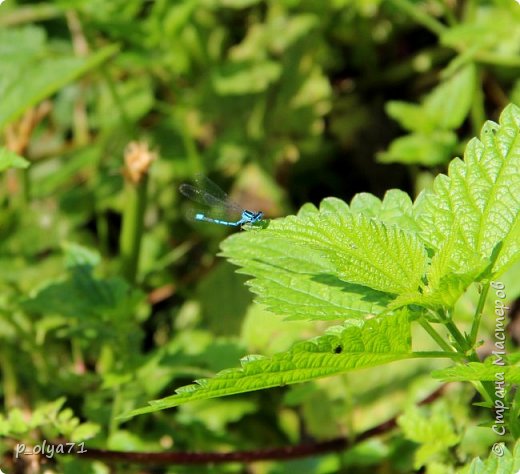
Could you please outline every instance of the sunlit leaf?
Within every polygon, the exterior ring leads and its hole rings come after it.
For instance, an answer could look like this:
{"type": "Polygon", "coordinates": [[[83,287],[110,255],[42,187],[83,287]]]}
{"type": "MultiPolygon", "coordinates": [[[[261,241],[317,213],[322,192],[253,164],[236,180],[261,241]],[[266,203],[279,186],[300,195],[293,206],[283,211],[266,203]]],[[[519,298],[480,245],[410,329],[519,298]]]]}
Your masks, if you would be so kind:
{"type": "Polygon", "coordinates": [[[0,172],[1,172],[9,168],[21,168],[23,169],[29,167],[29,162],[24,158],[11,151],[4,147],[0,147],[0,172]]]}
{"type": "Polygon", "coordinates": [[[269,358],[252,354],[242,359],[242,367],[219,372],[214,378],[197,380],[195,384],[186,386],[176,390],[177,394],[163,399],[150,402],[151,406],[135,410],[122,416],[127,417],[156,411],[171,407],[193,400],[202,400],[215,397],[247,392],[277,386],[302,382],[317,378],[412,357],[410,334],[410,325],[407,312],[401,312],[382,318],[363,321],[330,328],[327,334],[309,341],[298,343],[289,351],[276,354],[269,358]]]}

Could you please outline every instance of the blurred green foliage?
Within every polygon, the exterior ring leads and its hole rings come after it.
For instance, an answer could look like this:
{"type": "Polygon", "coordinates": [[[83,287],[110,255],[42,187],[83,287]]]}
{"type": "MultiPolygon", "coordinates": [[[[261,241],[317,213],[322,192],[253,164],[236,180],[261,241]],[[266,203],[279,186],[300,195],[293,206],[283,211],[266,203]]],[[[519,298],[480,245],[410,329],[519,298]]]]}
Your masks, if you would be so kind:
{"type": "MultiPolygon", "coordinates": [[[[293,342],[323,333],[323,323],[281,322],[252,302],[242,277],[215,256],[227,229],[185,223],[177,186],[200,172],[212,175],[246,207],[264,210],[269,218],[289,214],[308,201],[316,202],[327,195],[349,198],[361,190],[380,196],[393,186],[414,195],[478,133],[487,118],[496,119],[507,103],[520,103],[520,7],[512,0],[449,2],[430,0],[181,0],[57,0],[45,2],[7,0],[0,5],[0,319],[1,398],[6,412],[0,419],[0,467],[13,471],[9,458],[16,439],[31,443],[62,436],[102,448],[141,450],[242,450],[332,437],[372,427],[399,413],[406,399],[423,397],[424,375],[444,364],[420,362],[371,369],[355,374],[181,408],[124,423],[115,417],[155,398],[170,395],[174,388],[233,366],[247,353],[270,354],[288,349],[293,342]],[[140,190],[146,205],[129,210],[129,187],[122,170],[128,142],[146,141],[158,156],[149,169],[147,185],[140,190]],[[127,225],[139,245],[128,267],[122,262],[121,229],[130,212],[144,227],[127,225]]],[[[390,472],[410,472],[414,465],[414,446],[401,431],[391,439],[358,445],[345,453],[310,457],[297,462],[260,464],[258,472],[374,472],[375,466],[386,465],[390,472]]],[[[106,472],[106,465],[58,456],[54,461],[62,472],[106,472]]],[[[461,412],[457,429],[480,422],[480,416],[464,411],[468,396],[450,399],[461,412]]],[[[482,456],[491,441],[478,436],[468,453],[482,456]]],[[[351,206],[369,207],[369,194],[358,195],[351,206]]],[[[241,468],[231,464],[221,472],[239,472],[241,468]]],[[[464,300],[472,308],[477,298],[464,300]]],[[[519,291],[511,285],[511,299],[519,291]]]]}

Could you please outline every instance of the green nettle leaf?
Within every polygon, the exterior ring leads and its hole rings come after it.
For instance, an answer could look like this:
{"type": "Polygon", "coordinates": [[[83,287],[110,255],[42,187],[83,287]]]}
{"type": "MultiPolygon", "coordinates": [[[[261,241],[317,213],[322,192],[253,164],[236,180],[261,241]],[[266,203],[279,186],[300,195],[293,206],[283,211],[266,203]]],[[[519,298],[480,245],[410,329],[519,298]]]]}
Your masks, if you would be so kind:
{"type": "Polygon", "coordinates": [[[454,431],[448,410],[443,405],[437,405],[433,413],[428,418],[423,414],[420,409],[414,406],[409,408],[404,415],[399,417],[398,422],[403,431],[404,435],[409,439],[421,445],[416,452],[415,457],[415,468],[418,469],[423,466],[432,459],[447,452],[450,447],[456,445],[461,439],[454,431]]]}
{"type": "MultiPolygon", "coordinates": [[[[222,244],[223,254],[234,263],[243,267],[240,271],[257,278],[248,284],[259,297],[259,301],[272,311],[290,318],[333,319],[348,317],[359,317],[369,314],[380,314],[396,294],[417,291],[426,268],[427,258],[423,245],[414,233],[392,224],[351,211],[346,204],[339,200],[325,200],[319,211],[305,206],[298,215],[274,221],[266,229],[233,235],[222,244]]],[[[398,194],[388,196],[388,201],[394,200],[398,194]]],[[[381,204],[390,209],[392,204],[381,204]]]]}
{"type": "Polygon", "coordinates": [[[163,399],[150,402],[150,406],[135,410],[123,416],[124,418],[140,414],[152,412],[175,406],[185,402],[247,392],[277,386],[308,381],[320,377],[333,375],[355,369],[364,368],[413,357],[411,350],[410,324],[407,311],[399,311],[384,318],[370,319],[365,321],[353,320],[343,325],[330,328],[325,335],[297,344],[289,351],[277,354],[270,358],[254,355],[242,358],[242,368],[228,369],[218,373],[214,378],[198,380],[193,384],[177,389],[177,394],[163,399]]]}
{"type": "Polygon", "coordinates": [[[451,307],[460,297],[471,283],[499,276],[520,257],[520,135],[520,109],[512,105],[504,110],[499,125],[489,121],[484,125],[480,140],[474,139],[468,144],[463,161],[457,158],[450,164],[448,176],[440,174],[435,180],[432,191],[423,191],[414,204],[414,212],[417,223],[422,229],[420,233],[429,251],[433,254],[425,278],[427,283],[417,291],[399,295],[392,303],[391,308],[409,304],[418,304],[432,306],[444,305],[451,307]]]}
{"type": "Polygon", "coordinates": [[[489,263],[489,259],[479,258],[476,254],[468,255],[465,267],[453,272],[452,260],[462,238],[457,230],[448,237],[439,251],[433,255],[425,277],[428,283],[422,286],[419,291],[400,295],[392,302],[391,307],[399,307],[408,304],[418,304],[432,306],[444,305],[449,307],[453,306],[471,283],[477,280],[479,275],[485,270],[489,263]]]}
{"type": "MultiPolygon", "coordinates": [[[[387,224],[392,224],[409,231],[418,231],[419,229],[413,215],[413,204],[408,194],[398,189],[393,189],[386,192],[385,196],[383,201],[369,193],[360,193],[354,196],[350,205],[352,212],[364,214],[365,216],[377,218],[387,224]]],[[[330,198],[323,201],[322,206],[326,210],[331,203],[338,202],[338,208],[341,209],[346,206],[344,202],[338,199],[330,198]]]]}
{"type": "Polygon", "coordinates": [[[389,226],[378,220],[359,214],[349,213],[339,214],[325,211],[303,220],[298,217],[288,217],[260,235],[270,237],[276,240],[288,239],[294,251],[316,253],[327,261],[334,275],[347,282],[365,286],[381,292],[397,294],[417,288],[426,267],[427,256],[422,244],[415,234],[403,230],[395,226],[389,226]]]}
{"type": "Polygon", "coordinates": [[[433,371],[431,376],[446,381],[494,381],[498,380],[510,384],[516,384],[520,383],[520,367],[507,365],[501,366],[493,365],[489,363],[471,362],[466,365],[449,367],[444,369],[433,371]]]}
{"type": "Polygon", "coordinates": [[[0,172],[1,172],[9,168],[21,168],[23,169],[28,167],[30,163],[27,160],[13,152],[3,147],[0,147],[0,172]]]}
{"type": "Polygon", "coordinates": [[[126,331],[134,331],[133,326],[129,324],[129,315],[135,314],[135,309],[142,300],[142,293],[130,287],[125,280],[115,277],[105,279],[97,278],[93,275],[94,266],[99,263],[100,257],[96,252],[77,244],[65,243],[63,246],[68,273],[67,277],[60,281],[50,283],[39,289],[35,295],[21,302],[21,306],[27,311],[37,314],[53,314],[63,316],[63,324],[68,324],[70,331],[76,331],[96,339],[101,334],[109,334],[113,327],[117,327],[118,335],[124,337],[126,331]]]}
{"type": "Polygon", "coordinates": [[[517,474],[520,470],[520,441],[517,441],[515,445],[512,454],[507,448],[504,443],[496,444],[486,460],[482,461],[479,457],[475,458],[469,465],[457,471],[457,474],[497,474],[508,473],[517,474]]]}
{"type": "Polygon", "coordinates": [[[475,138],[469,142],[463,160],[455,159],[450,165],[448,175],[439,175],[434,182],[433,191],[422,192],[415,204],[415,213],[417,221],[422,228],[422,237],[429,247],[437,254],[448,244],[450,259],[443,267],[449,267],[454,274],[467,273],[481,267],[483,260],[487,258],[492,265],[491,273],[494,278],[501,274],[520,257],[520,108],[510,104],[502,113],[499,124],[487,122],[484,126],[479,140],[475,138]]]}
{"type": "Polygon", "coordinates": [[[310,249],[303,253],[292,245],[292,241],[282,238],[272,239],[262,231],[240,234],[248,238],[236,240],[230,239],[223,244],[224,254],[229,253],[231,262],[245,267],[240,272],[255,276],[255,280],[248,282],[253,292],[259,296],[259,301],[272,311],[292,319],[342,319],[348,316],[357,317],[381,312],[389,300],[384,294],[366,289],[362,289],[357,285],[345,283],[334,274],[332,265],[317,252],[310,249]]]}
{"type": "MultiPolygon", "coordinates": [[[[454,159],[447,175],[437,176],[432,191],[423,192],[414,204],[400,191],[389,191],[382,201],[368,194],[360,194],[353,199],[350,207],[340,199],[328,198],[322,202],[319,209],[310,204],[304,205],[297,215],[270,221],[263,226],[249,226],[248,231],[234,234],[222,243],[222,254],[239,267],[238,271],[252,277],[248,283],[260,303],[272,312],[290,319],[325,320],[344,319],[344,326],[331,328],[324,336],[295,345],[291,350],[269,357],[251,356],[242,359],[242,369],[231,369],[178,390],[177,394],[151,403],[150,407],[135,410],[127,416],[155,411],[189,401],[233,394],[311,380],[320,377],[416,356],[410,349],[410,321],[426,308],[434,311],[451,309],[471,283],[485,280],[502,272],[520,256],[520,226],[518,222],[520,207],[520,109],[511,105],[503,111],[499,125],[489,122],[484,126],[481,137],[470,142],[464,160],[454,159]]],[[[434,439],[444,437],[446,442],[420,453],[421,464],[459,440],[454,433],[443,433],[442,421],[428,435],[434,439]]],[[[439,372],[441,377],[474,377],[475,366],[469,365],[453,373],[439,372]]],[[[507,368],[508,383],[517,380],[516,368],[507,368]]],[[[478,380],[493,380],[494,372],[486,369],[478,380]]],[[[446,351],[446,357],[453,357],[458,352],[446,351]]]]}
{"type": "Polygon", "coordinates": [[[70,440],[79,441],[91,438],[99,432],[100,426],[92,422],[80,423],[80,421],[69,408],[62,408],[66,400],[64,396],[60,398],[37,407],[31,414],[29,418],[18,408],[10,409],[7,413],[6,417],[0,414],[0,434],[3,436],[13,436],[26,435],[38,429],[45,433],[47,429],[52,430],[54,436],[57,433],[70,437],[70,440]]]}

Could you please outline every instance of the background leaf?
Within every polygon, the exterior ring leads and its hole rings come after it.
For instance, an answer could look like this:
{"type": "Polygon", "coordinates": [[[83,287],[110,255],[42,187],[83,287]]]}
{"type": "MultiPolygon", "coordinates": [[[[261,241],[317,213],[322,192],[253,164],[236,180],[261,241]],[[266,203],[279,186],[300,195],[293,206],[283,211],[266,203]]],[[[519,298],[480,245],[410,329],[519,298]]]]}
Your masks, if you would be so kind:
{"type": "Polygon", "coordinates": [[[472,103],[476,85],[476,67],[471,63],[466,65],[434,89],[434,91],[427,96],[424,102],[424,107],[428,116],[430,116],[435,129],[450,130],[460,127],[468,114],[472,103]]]}
{"type": "Polygon", "coordinates": [[[19,168],[24,169],[28,167],[30,163],[24,158],[18,155],[4,147],[0,147],[0,172],[10,168],[19,168]]]}
{"type": "MultiPolygon", "coordinates": [[[[114,55],[118,51],[118,46],[112,45],[99,50],[86,59],[70,57],[41,57],[41,51],[32,50],[30,55],[23,56],[14,63],[10,60],[12,56],[12,50],[0,49],[0,96],[2,96],[2,106],[0,110],[0,129],[4,128],[7,124],[17,119],[29,108],[34,106],[44,99],[52,95],[69,83],[94,69],[114,55]],[[34,74],[35,67],[39,73],[34,74]]],[[[16,41],[18,33],[9,31],[5,33],[5,41],[16,41]]],[[[31,29],[31,37],[40,35],[31,29]]]]}
{"type": "Polygon", "coordinates": [[[445,369],[434,371],[432,374],[433,377],[438,378],[444,381],[497,381],[497,373],[503,374],[505,383],[512,384],[516,384],[520,383],[520,367],[507,365],[502,366],[473,362],[471,362],[466,365],[462,366],[449,367],[445,369]]]}

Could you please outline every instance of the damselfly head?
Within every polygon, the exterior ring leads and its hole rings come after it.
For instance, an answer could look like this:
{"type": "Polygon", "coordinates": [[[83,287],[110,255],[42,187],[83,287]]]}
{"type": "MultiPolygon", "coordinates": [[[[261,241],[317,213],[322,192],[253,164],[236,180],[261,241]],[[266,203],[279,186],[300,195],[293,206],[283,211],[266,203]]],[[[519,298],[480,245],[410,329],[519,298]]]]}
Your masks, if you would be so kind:
{"type": "Polygon", "coordinates": [[[254,223],[260,221],[263,217],[263,212],[259,211],[255,212],[255,211],[244,210],[242,214],[243,219],[247,221],[249,223],[254,223]]]}

